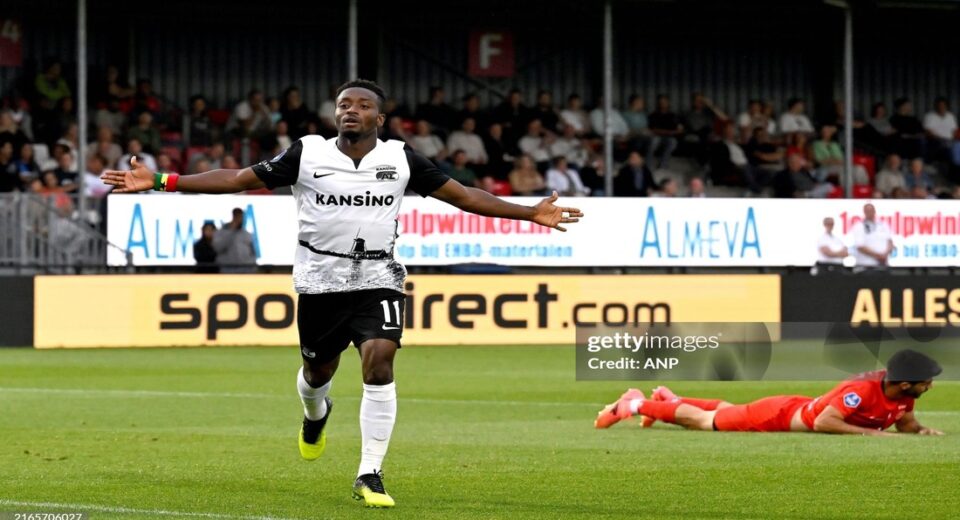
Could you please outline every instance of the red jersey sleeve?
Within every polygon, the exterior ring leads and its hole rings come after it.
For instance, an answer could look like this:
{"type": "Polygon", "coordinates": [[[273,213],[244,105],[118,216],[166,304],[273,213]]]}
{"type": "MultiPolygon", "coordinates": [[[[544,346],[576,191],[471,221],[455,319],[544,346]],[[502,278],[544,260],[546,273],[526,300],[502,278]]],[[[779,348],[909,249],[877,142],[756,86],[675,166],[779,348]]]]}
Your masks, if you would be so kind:
{"type": "Polygon", "coordinates": [[[826,404],[832,406],[840,412],[844,418],[849,416],[868,403],[872,401],[870,393],[873,389],[869,382],[856,380],[843,382],[840,386],[829,394],[833,394],[826,404]]]}

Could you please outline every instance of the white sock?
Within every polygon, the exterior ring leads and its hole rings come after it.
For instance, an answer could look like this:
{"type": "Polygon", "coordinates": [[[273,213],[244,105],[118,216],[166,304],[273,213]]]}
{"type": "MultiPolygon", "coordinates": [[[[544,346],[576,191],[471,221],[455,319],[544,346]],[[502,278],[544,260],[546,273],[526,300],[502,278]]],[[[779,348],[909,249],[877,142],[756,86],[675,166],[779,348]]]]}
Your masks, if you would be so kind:
{"type": "Polygon", "coordinates": [[[392,382],[386,385],[363,385],[364,390],[360,408],[360,423],[362,442],[361,459],[358,471],[358,475],[373,473],[381,469],[383,460],[387,452],[390,438],[397,414],[396,384],[392,382]]]}
{"type": "Polygon", "coordinates": [[[332,380],[320,387],[316,388],[309,385],[304,378],[303,373],[303,366],[298,370],[297,381],[297,387],[304,409],[304,413],[307,419],[314,421],[322,419],[327,413],[327,407],[325,399],[332,385],[332,380]]]}
{"type": "Polygon", "coordinates": [[[631,399],[629,406],[630,411],[634,415],[639,415],[639,409],[643,402],[643,399],[636,398],[638,399],[631,399]]]}

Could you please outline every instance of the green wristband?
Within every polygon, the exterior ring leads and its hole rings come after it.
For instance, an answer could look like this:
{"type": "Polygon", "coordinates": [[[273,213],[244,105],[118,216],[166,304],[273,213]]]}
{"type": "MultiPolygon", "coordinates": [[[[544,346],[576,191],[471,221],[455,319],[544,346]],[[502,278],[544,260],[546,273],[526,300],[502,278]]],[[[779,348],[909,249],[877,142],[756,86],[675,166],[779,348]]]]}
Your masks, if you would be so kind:
{"type": "Polygon", "coordinates": [[[154,173],[154,185],[153,189],[156,191],[164,191],[165,187],[162,181],[162,173],[154,173]]]}

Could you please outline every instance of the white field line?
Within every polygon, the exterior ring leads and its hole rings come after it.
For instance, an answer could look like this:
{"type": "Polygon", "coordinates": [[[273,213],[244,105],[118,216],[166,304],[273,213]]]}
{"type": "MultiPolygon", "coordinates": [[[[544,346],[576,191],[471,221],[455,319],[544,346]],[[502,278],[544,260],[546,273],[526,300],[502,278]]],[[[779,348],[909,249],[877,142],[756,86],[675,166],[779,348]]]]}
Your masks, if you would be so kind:
{"type": "MultiPolygon", "coordinates": [[[[53,394],[66,394],[93,397],[101,396],[128,397],[132,398],[147,397],[212,398],[253,398],[295,400],[294,394],[283,395],[259,393],[196,392],[114,389],[70,389],[31,387],[0,387],[0,393],[53,394]]],[[[487,405],[549,407],[602,407],[609,403],[555,402],[503,400],[474,400],[452,399],[406,398],[401,396],[400,401],[407,403],[442,404],[487,405]]],[[[921,411],[917,412],[922,415],[959,415],[960,411],[921,411]]],[[[338,396],[338,399],[351,400],[360,400],[359,396],[338,396]]]]}
{"type": "Polygon", "coordinates": [[[81,512],[89,512],[112,513],[128,515],[144,515],[215,519],[234,520],[293,520],[278,517],[247,515],[234,515],[204,512],[189,512],[154,509],[139,509],[123,507],[88,504],[23,501],[16,500],[0,499],[0,505],[27,508],[51,508],[81,512]]]}

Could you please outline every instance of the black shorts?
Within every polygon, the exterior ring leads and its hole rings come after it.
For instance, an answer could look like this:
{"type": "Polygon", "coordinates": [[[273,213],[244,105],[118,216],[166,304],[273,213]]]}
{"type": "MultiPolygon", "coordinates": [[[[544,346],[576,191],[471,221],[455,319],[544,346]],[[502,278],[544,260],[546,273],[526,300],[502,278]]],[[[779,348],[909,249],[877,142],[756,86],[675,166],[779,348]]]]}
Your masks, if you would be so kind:
{"type": "Polygon", "coordinates": [[[314,362],[324,363],[334,359],[348,347],[351,342],[358,348],[365,341],[372,339],[388,339],[400,344],[403,328],[404,294],[391,289],[373,289],[349,292],[299,295],[297,317],[301,351],[302,356],[314,362]]]}

